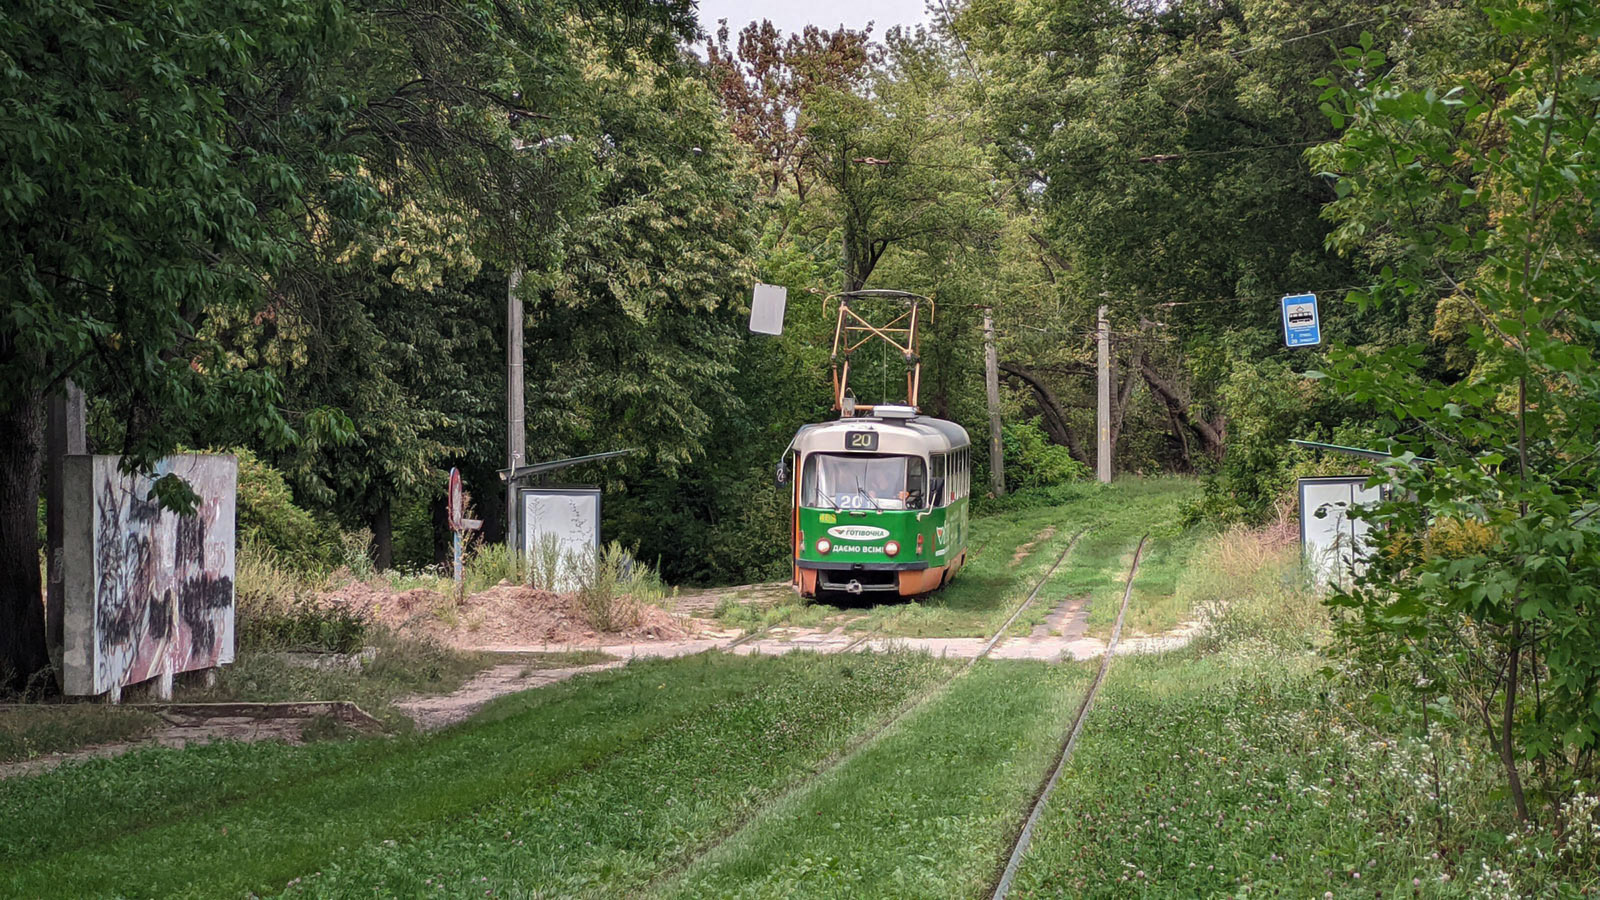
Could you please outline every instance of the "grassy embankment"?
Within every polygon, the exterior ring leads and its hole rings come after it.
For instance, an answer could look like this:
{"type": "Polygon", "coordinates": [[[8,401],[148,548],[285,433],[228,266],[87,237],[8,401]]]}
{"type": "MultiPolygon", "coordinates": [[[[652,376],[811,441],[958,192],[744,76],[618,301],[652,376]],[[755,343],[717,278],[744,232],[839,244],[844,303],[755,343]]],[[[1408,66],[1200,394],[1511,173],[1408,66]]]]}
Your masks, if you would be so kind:
{"type": "MultiPolygon", "coordinates": [[[[650,886],[677,896],[956,896],[980,893],[993,876],[1061,737],[1086,678],[1085,667],[984,662],[818,779],[804,783],[810,773],[952,669],[928,658],[795,655],[778,659],[710,657],[644,663],[504,700],[464,726],[431,736],[298,747],[226,745],[181,752],[151,751],[0,785],[0,895],[209,894],[292,889],[321,895],[617,895],[650,886]]],[[[1293,548],[1273,552],[1249,534],[1174,538],[1135,584],[1134,603],[1203,610],[1213,629],[1192,648],[1159,657],[1119,657],[1021,871],[1015,896],[1576,896],[1599,887],[1600,832],[1580,795],[1560,818],[1514,837],[1496,763],[1459,724],[1422,732],[1367,702],[1365,676],[1349,668],[1326,680],[1326,616],[1292,567],[1293,548]]]]}
{"type": "Polygon", "coordinates": [[[1139,537],[1149,531],[1161,539],[1146,565],[1169,569],[1165,588],[1152,578],[1152,595],[1130,612],[1129,626],[1136,630],[1160,631],[1180,623],[1189,612],[1179,602],[1156,602],[1158,597],[1170,597],[1173,579],[1195,539],[1177,531],[1178,506],[1198,493],[1197,483],[1184,478],[1129,479],[1111,485],[1079,484],[1043,492],[1022,492],[999,505],[1003,511],[972,520],[968,563],[949,588],[912,601],[877,603],[867,597],[857,608],[788,599],[776,604],[755,606],[726,602],[718,615],[726,623],[752,629],[772,625],[820,625],[831,620],[845,623],[851,631],[874,631],[891,636],[984,636],[992,633],[1027,594],[1076,533],[1083,532],[1079,545],[1042,591],[1036,604],[1016,622],[1014,633],[1026,633],[1063,600],[1080,594],[1091,594],[1091,627],[1108,633],[1123,579],[1139,537]]]}
{"type": "Polygon", "coordinates": [[[560,894],[587,886],[601,894],[638,882],[758,806],[949,670],[952,664],[923,657],[921,656],[747,658],[718,656],[640,663],[499,701],[466,726],[427,736],[302,746],[225,744],[183,751],[151,750],[0,783],[0,894],[9,896],[210,895],[281,891],[289,887],[337,896],[379,885],[404,896],[440,889],[452,894],[511,886],[560,894]]]}
{"type": "Polygon", "coordinates": [[[1269,553],[1250,536],[1237,533],[1209,539],[1175,592],[1207,612],[1214,626],[1195,646],[1177,654],[1117,659],[1020,872],[1013,897],[1149,896],[1440,897],[1580,896],[1600,888],[1600,828],[1581,799],[1542,830],[1522,831],[1511,821],[1496,760],[1481,751],[1482,741],[1459,724],[1424,731],[1367,700],[1369,684],[1352,670],[1327,678],[1338,665],[1319,650],[1327,630],[1326,614],[1300,579],[1293,546],[1269,553]]]}

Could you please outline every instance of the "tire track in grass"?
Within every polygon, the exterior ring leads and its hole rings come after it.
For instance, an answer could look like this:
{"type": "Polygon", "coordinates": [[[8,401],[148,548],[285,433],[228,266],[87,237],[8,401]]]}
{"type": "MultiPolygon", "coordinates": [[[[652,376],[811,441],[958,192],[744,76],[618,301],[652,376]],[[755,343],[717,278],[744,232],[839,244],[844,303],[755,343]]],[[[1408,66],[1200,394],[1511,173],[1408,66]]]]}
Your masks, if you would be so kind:
{"type": "Polygon", "coordinates": [[[850,761],[917,710],[922,708],[966,674],[1004,638],[1015,621],[1029,608],[1052,575],[1077,545],[1088,529],[1081,529],[1072,536],[1061,552],[1038,580],[1025,598],[991,637],[979,653],[967,661],[949,678],[936,684],[903,705],[877,726],[819,764],[808,774],[754,813],[708,841],[677,864],[663,871],[633,896],[651,895],[665,890],[696,863],[737,838],[762,818],[766,811],[782,806],[818,783],[821,779],[850,761]]]}
{"type": "Polygon", "coordinates": [[[1100,665],[1081,703],[1054,768],[1039,790],[1028,816],[1014,844],[1006,865],[1002,871],[992,896],[992,900],[1005,900],[1031,842],[1033,830],[1045,808],[1070,758],[1100,688],[1109,669],[1121,632],[1125,616],[1148,536],[1144,535],[1136,548],[1118,613],[1100,665]]]}

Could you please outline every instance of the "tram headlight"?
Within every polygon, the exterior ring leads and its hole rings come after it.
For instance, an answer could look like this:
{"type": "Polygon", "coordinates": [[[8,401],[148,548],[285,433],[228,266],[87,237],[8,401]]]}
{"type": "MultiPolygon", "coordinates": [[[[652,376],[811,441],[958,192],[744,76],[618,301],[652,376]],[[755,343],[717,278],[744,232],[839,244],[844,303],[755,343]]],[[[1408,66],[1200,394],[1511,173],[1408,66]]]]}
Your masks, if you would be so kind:
{"type": "Polygon", "coordinates": [[[831,551],[831,542],[825,538],[821,538],[817,540],[815,548],[818,554],[825,555],[831,551]]]}
{"type": "Polygon", "coordinates": [[[897,555],[900,549],[900,545],[896,541],[890,540],[884,546],[884,551],[886,555],[892,557],[897,555]]]}

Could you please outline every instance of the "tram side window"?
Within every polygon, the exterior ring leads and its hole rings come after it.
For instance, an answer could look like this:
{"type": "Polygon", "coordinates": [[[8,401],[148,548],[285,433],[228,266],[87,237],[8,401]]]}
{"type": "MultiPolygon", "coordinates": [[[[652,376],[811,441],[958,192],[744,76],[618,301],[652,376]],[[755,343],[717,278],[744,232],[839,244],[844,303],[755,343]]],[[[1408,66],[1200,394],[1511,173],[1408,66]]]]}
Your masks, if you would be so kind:
{"type": "Polygon", "coordinates": [[[960,462],[960,475],[958,487],[960,497],[964,497],[968,496],[969,485],[968,482],[968,456],[969,452],[965,447],[959,452],[960,462]]]}
{"type": "Polygon", "coordinates": [[[931,507],[942,507],[946,505],[946,498],[948,494],[946,464],[946,456],[937,454],[932,454],[929,459],[930,471],[930,489],[933,495],[929,497],[931,507]]]}

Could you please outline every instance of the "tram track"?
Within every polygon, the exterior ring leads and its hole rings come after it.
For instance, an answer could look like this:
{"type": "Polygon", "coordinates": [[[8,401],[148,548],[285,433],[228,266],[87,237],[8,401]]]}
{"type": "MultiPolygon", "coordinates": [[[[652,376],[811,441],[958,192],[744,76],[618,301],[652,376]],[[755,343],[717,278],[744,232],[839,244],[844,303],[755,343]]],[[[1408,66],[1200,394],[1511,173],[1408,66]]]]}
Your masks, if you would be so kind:
{"type": "MultiPolygon", "coordinates": [[[[669,885],[697,862],[732,841],[759,820],[764,812],[778,807],[802,793],[832,772],[846,764],[912,714],[942,694],[1004,640],[1011,627],[1034,602],[1046,584],[1088,531],[1086,527],[1075,532],[1060,553],[1036,582],[1025,598],[990,637],[978,654],[970,658],[947,678],[933,685],[897,708],[893,713],[869,731],[825,759],[799,780],[753,813],[709,840],[678,864],[663,871],[631,896],[648,896],[669,885]]],[[[847,646],[841,653],[857,648],[872,637],[872,631],[847,646]]]]}
{"type": "Polygon", "coordinates": [[[1148,538],[1147,534],[1140,538],[1128,574],[1120,607],[1098,669],[1081,702],[1051,771],[1036,793],[1028,815],[1013,844],[992,895],[992,900],[1004,900],[1008,894],[1031,842],[1034,829],[1071,757],[1094,702],[1107,674],[1119,640],[1134,584],[1148,538]]]}

